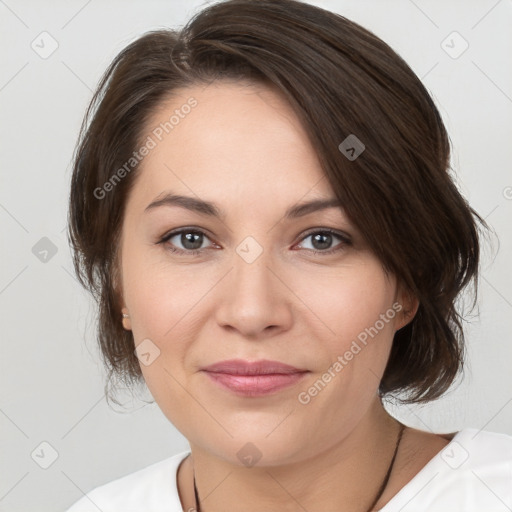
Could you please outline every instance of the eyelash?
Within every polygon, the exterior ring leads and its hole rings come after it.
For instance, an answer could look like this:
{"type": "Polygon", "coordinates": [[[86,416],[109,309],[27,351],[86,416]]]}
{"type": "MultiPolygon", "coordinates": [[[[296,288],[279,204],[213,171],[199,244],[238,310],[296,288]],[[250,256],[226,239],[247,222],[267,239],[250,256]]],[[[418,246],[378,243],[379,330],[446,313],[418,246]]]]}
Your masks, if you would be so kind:
{"type": "MultiPolygon", "coordinates": [[[[331,249],[323,251],[312,249],[305,249],[308,251],[316,255],[329,255],[344,249],[347,246],[351,246],[351,241],[347,236],[343,234],[328,228],[324,229],[319,229],[306,233],[301,240],[301,242],[312,235],[319,234],[327,234],[332,235],[340,239],[341,243],[337,246],[331,249]]],[[[179,228],[181,229],[165,234],[156,244],[164,244],[177,235],[185,233],[191,234],[200,234],[209,239],[208,235],[202,230],[195,228],[179,228]]],[[[179,249],[170,245],[166,249],[173,253],[176,253],[181,255],[194,256],[200,255],[206,248],[201,249],[187,250],[179,249]]]]}

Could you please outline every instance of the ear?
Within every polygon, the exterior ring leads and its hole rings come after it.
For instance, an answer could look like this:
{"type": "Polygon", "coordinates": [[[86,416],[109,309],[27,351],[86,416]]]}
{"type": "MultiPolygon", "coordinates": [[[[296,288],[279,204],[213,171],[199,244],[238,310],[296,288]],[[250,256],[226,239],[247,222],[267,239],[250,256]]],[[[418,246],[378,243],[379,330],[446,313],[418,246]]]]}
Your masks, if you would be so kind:
{"type": "Polygon", "coordinates": [[[412,321],[419,307],[419,301],[412,291],[403,284],[399,283],[397,288],[396,301],[401,307],[401,308],[397,316],[396,324],[395,325],[397,331],[412,321]]]}
{"type": "Polygon", "coordinates": [[[123,307],[121,311],[123,328],[126,330],[131,330],[131,321],[127,307],[123,307]]]}
{"type": "Polygon", "coordinates": [[[117,302],[120,306],[120,313],[122,325],[125,330],[131,330],[131,321],[128,308],[126,306],[123,295],[123,290],[121,281],[119,273],[119,263],[117,260],[112,273],[112,285],[117,302]]]}
{"type": "Polygon", "coordinates": [[[116,295],[118,298],[118,303],[121,307],[120,306],[121,312],[120,310],[122,325],[125,330],[132,330],[131,324],[131,320],[129,311],[125,303],[122,291],[122,289],[118,288],[114,288],[116,295]]]}

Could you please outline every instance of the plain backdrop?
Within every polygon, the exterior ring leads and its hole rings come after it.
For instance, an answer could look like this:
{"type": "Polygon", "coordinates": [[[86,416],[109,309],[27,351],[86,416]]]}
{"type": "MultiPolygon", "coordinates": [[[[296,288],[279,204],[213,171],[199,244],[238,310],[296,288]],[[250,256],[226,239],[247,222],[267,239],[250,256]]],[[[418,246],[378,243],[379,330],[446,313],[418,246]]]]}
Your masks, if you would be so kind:
{"type": "MultiPolygon", "coordinates": [[[[102,72],[121,49],[146,31],[163,27],[180,27],[204,2],[171,0],[134,1],[64,0],[56,1],[0,0],[1,65],[0,70],[1,167],[0,218],[2,233],[0,280],[1,330],[0,405],[0,511],[62,511],[90,489],[188,448],[187,441],[166,419],[155,404],[148,405],[125,394],[125,407],[109,407],[103,395],[104,373],[95,344],[95,314],[92,301],[80,287],[73,274],[65,230],[71,157],[84,111],[102,72]]],[[[411,426],[435,432],[452,432],[468,426],[512,434],[512,340],[512,279],[510,269],[512,250],[512,69],[508,61],[512,51],[512,4],[511,0],[435,1],[424,0],[362,1],[327,0],[310,2],[337,12],[367,27],[391,45],[411,66],[433,96],[443,116],[453,144],[453,165],[460,189],[474,207],[495,230],[494,248],[484,248],[479,305],[466,327],[468,348],[467,368],[460,385],[442,399],[423,407],[391,407],[392,413],[411,426]]]]}

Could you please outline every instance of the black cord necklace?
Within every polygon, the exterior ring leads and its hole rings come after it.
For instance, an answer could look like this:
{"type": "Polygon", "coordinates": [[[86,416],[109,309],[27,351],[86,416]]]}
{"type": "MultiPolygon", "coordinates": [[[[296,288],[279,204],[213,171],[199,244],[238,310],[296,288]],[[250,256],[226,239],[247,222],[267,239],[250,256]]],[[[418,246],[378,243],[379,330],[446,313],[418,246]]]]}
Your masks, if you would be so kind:
{"type": "MultiPolygon", "coordinates": [[[[371,512],[382,495],[387,486],[394,464],[403,433],[405,429],[405,425],[400,423],[400,428],[397,440],[395,447],[393,456],[383,481],[375,498],[367,512],[371,512]]],[[[196,510],[197,512],[201,512],[200,503],[197,490],[195,478],[195,471],[194,473],[194,490],[197,507],[196,510]]]]}

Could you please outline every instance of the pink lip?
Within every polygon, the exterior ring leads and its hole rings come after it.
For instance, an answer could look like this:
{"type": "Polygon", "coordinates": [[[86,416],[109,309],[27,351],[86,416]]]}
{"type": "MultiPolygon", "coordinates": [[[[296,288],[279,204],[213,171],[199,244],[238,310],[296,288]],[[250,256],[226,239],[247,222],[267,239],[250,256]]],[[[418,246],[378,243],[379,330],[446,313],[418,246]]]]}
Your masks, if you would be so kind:
{"type": "Polygon", "coordinates": [[[276,392],[286,387],[293,385],[304,377],[308,370],[302,370],[286,364],[275,361],[264,360],[253,362],[246,361],[238,359],[219,362],[201,369],[216,383],[240,395],[247,396],[261,396],[276,392]]]}
{"type": "Polygon", "coordinates": [[[308,371],[304,369],[299,369],[287,364],[276,361],[266,360],[255,361],[253,362],[240,359],[232,359],[223,361],[201,368],[201,370],[212,372],[227,373],[234,375],[250,375],[273,374],[287,374],[308,371]]]}
{"type": "Polygon", "coordinates": [[[260,396],[269,394],[278,391],[295,383],[306,375],[307,372],[283,374],[250,375],[234,375],[223,373],[209,372],[205,372],[212,380],[224,387],[240,395],[247,396],[260,396]]]}

